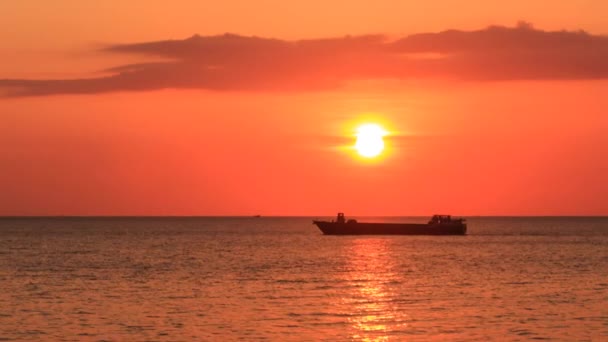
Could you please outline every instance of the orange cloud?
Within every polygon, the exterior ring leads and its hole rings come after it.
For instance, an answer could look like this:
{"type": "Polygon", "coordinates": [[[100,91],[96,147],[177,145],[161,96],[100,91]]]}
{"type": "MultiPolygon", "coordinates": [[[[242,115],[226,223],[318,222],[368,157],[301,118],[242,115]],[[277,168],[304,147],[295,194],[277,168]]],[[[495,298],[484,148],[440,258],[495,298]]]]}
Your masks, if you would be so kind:
{"type": "Polygon", "coordinates": [[[284,91],[314,91],[338,88],[352,80],[430,78],[476,80],[586,79],[608,79],[608,37],[590,34],[583,31],[545,31],[536,29],[526,22],[512,28],[492,26],[476,31],[449,30],[437,33],[414,34],[392,42],[380,35],[292,41],[227,34],[218,36],[195,36],[182,40],[170,40],[111,46],[103,51],[111,53],[126,53],[166,57],[169,61],[118,66],[109,70],[113,75],[98,78],[47,80],[6,79],[0,80],[0,88],[5,96],[27,96],[61,94],[98,93],[116,91],[139,91],[170,88],[190,88],[215,90],[284,91]]]}

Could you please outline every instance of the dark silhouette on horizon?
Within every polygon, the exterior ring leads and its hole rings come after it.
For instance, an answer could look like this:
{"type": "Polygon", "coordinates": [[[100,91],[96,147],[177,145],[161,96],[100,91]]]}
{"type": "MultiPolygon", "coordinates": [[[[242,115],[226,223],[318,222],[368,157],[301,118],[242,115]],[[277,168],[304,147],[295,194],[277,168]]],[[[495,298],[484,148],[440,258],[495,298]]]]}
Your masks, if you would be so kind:
{"type": "Polygon", "coordinates": [[[417,223],[367,223],[358,222],[353,219],[346,220],[343,213],[338,213],[335,221],[323,221],[313,220],[313,223],[326,235],[465,235],[467,230],[466,220],[462,218],[453,218],[449,215],[434,215],[429,222],[425,224],[417,223]]]}

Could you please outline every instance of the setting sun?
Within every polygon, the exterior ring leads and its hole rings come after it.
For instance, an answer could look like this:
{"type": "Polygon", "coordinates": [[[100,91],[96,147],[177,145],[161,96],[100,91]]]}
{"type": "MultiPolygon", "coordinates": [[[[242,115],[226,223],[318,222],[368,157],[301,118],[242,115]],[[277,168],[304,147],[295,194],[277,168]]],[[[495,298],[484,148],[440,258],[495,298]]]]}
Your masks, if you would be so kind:
{"type": "Polygon", "coordinates": [[[367,158],[377,157],[384,149],[385,145],[384,146],[383,136],[387,134],[379,125],[375,124],[365,124],[358,127],[357,132],[357,137],[355,145],[355,148],[360,155],[367,158]]]}

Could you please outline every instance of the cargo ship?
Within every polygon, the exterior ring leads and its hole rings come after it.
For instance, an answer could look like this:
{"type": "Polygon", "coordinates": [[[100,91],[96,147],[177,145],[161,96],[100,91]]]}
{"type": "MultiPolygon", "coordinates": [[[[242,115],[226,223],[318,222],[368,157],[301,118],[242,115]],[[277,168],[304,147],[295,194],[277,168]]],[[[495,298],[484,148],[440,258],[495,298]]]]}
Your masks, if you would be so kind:
{"type": "Polygon", "coordinates": [[[328,221],[321,221],[313,220],[313,223],[326,235],[465,235],[467,230],[466,220],[463,218],[453,218],[449,215],[435,215],[426,223],[382,223],[358,222],[353,219],[346,220],[343,213],[338,213],[336,220],[328,221]]]}

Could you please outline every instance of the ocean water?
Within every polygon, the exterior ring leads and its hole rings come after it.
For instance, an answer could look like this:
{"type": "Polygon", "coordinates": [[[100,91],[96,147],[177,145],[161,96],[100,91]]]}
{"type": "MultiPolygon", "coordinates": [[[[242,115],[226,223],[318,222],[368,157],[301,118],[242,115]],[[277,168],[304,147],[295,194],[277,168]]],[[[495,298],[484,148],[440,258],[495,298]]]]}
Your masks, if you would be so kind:
{"type": "MultiPolygon", "coordinates": [[[[583,340],[608,341],[608,218],[470,218],[468,236],[322,236],[309,218],[50,218],[0,220],[0,341],[233,341],[335,341],[524,340],[541,339],[571,341],[583,340]]],[[[386,218],[377,220],[424,220],[420,218],[386,218]]]]}

